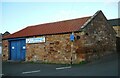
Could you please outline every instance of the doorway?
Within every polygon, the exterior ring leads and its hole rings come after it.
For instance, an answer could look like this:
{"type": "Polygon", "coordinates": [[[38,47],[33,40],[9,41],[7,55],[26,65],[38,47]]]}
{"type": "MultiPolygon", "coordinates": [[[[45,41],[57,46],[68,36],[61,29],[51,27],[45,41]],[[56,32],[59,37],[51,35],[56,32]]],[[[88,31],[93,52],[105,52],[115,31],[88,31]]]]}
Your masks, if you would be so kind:
{"type": "Polygon", "coordinates": [[[9,53],[10,57],[10,60],[17,61],[24,61],[25,59],[26,50],[26,46],[25,39],[18,39],[20,40],[16,39],[18,40],[10,40],[9,43],[9,47],[10,51],[9,49],[10,55],[9,53]]]}

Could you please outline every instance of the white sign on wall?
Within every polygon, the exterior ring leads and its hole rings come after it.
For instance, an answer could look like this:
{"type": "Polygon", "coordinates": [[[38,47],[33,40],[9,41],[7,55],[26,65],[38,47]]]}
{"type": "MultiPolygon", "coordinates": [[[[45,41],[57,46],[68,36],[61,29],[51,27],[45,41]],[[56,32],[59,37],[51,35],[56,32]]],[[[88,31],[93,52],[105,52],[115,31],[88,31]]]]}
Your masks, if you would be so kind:
{"type": "Polygon", "coordinates": [[[26,43],[36,43],[45,42],[45,37],[44,36],[42,37],[32,38],[28,38],[26,39],[26,43]]]}

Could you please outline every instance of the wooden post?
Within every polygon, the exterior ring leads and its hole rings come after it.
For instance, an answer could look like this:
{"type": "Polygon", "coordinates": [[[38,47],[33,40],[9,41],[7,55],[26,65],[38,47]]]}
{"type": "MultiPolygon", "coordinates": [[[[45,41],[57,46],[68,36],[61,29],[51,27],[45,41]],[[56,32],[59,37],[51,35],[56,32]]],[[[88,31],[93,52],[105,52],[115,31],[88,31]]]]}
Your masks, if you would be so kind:
{"type": "Polygon", "coordinates": [[[73,51],[73,40],[71,43],[71,66],[73,62],[73,55],[72,57],[73,51]]]}
{"type": "Polygon", "coordinates": [[[70,40],[71,38],[71,66],[73,62],[73,48],[74,36],[74,32],[72,32],[71,36],[70,40]]]}

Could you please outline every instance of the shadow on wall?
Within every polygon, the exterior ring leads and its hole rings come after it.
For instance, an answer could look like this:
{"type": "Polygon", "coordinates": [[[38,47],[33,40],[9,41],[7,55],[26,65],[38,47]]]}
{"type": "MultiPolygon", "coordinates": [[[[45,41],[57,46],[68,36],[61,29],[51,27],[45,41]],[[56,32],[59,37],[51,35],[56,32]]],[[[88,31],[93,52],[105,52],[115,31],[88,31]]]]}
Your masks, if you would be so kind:
{"type": "Polygon", "coordinates": [[[116,48],[118,53],[120,53],[120,37],[116,37],[116,48]]]}

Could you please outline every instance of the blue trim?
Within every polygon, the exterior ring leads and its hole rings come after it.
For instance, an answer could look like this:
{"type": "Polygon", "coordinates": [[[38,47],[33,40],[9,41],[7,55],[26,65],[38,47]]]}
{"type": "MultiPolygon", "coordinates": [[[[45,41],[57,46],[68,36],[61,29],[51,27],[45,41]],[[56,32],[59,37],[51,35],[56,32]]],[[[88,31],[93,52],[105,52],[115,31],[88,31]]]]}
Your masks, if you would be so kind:
{"type": "Polygon", "coordinates": [[[8,39],[8,41],[16,40],[27,39],[25,38],[10,38],[12,39],[8,39]]]}

